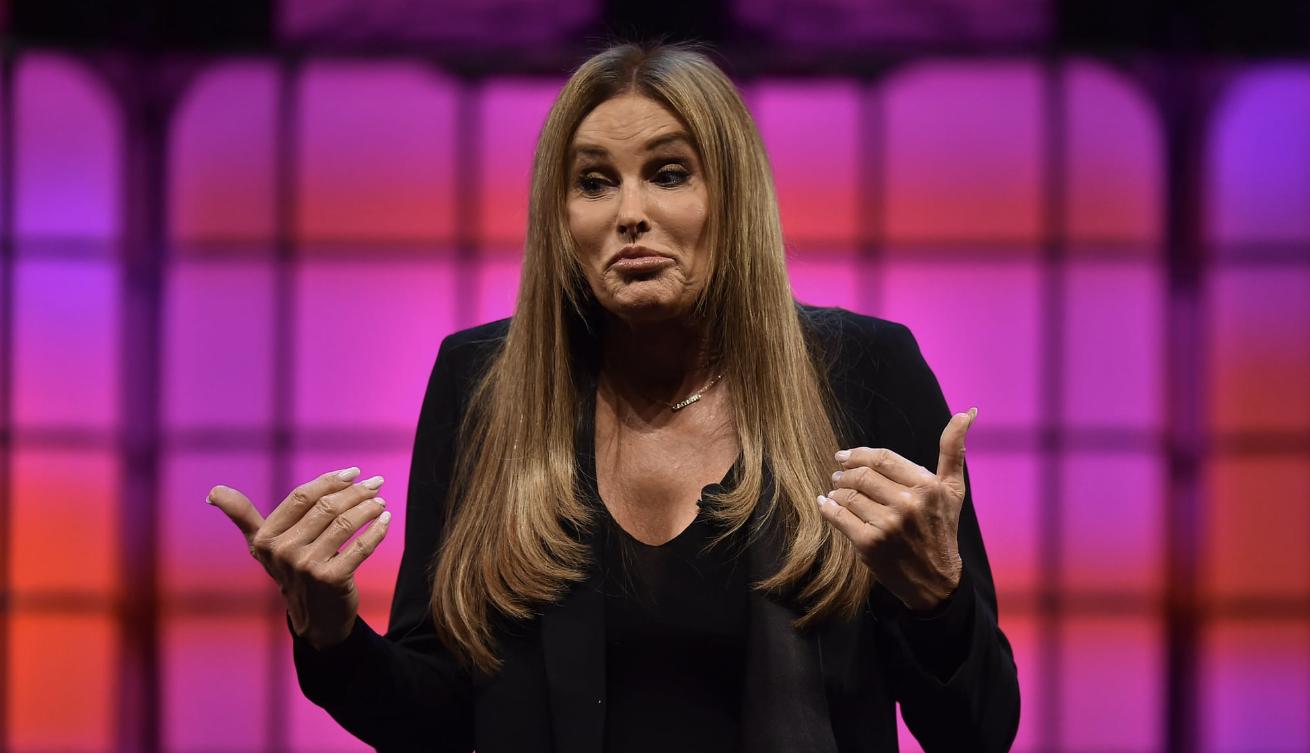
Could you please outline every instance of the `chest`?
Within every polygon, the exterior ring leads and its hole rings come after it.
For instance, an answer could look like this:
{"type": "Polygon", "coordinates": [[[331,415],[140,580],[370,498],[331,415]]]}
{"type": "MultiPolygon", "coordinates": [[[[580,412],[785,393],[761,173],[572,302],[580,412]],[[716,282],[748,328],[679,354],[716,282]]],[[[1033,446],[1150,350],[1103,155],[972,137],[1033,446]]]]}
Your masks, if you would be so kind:
{"type": "Polygon", "coordinates": [[[614,520],[638,541],[658,546],[679,535],[696,517],[703,487],[723,481],[741,451],[725,390],[712,401],[705,400],[676,413],[636,420],[611,403],[598,401],[595,428],[597,486],[601,498],[614,520]]]}

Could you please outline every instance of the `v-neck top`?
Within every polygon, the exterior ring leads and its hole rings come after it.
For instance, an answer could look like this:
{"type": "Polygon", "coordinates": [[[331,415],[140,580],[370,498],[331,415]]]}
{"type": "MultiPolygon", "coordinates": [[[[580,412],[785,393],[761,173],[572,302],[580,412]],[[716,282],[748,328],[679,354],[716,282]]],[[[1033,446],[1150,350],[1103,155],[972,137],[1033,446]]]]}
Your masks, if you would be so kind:
{"type": "Polygon", "coordinates": [[[675,538],[659,546],[646,545],[627,533],[605,513],[606,543],[602,557],[606,646],[606,705],[605,750],[631,753],[678,751],[713,751],[723,753],[740,750],[740,718],[745,657],[748,588],[745,561],[734,553],[734,537],[714,543],[718,530],[702,509],[694,521],[675,538]]]}
{"type": "Polygon", "coordinates": [[[595,480],[594,401],[578,429],[589,437],[580,437],[585,481],[601,524],[597,559],[603,575],[605,634],[605,750],[626,753],[663,753],[667,751],[729,753],[741,750],[742,681],[744,676],[749,584],[742,535],[715,542],[721,530],[707,511],[708,499],[733,481],[733,470],[719,483],[703,488],[696,518],[674,538],[658,546],[640,542],[621,527],[601,501],[595,480]]]}

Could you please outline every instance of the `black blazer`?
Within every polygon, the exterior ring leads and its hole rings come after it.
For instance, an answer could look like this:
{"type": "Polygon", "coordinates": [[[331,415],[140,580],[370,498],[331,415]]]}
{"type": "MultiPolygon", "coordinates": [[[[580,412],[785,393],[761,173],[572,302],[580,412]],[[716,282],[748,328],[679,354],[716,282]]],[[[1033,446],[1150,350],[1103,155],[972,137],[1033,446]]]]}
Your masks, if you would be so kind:
{"type": "MultiPolygon", "coordinates": [[[[508,319],[452,334],[442,344],[420,414],[408,495],[405,544],[387,636],[379,636],[361,618],[345,643],[319,652],[295,638],[294,656],[302,691],[352,733],[381,751],[601,753],[605,718],[604,601],[594,576],[536,619],[499,635],[503,669],[494,676],[464,670],[437,638],[429,611],[431,558],[439,540],[459,421],[473,386],[507,333],[508,319]]],[[[1011,648],[998,626],[995,590],[971,498],[966,496],[958,532],[965,577],[943,610],[927,619],[912,614],[881,586],[876,587],[865,610],[852,621],[832,621],[811,631],[798,631],[791,625],[799,614],[793,605],[751,592],[743,700],[743,750],[764,752],[869,753],[897,750],[896,702],[900,703],[905,721],[927,752],[1008,750],[1018,726],[1019,692],[1011,648]]],[[[801,308],[825,354],[837,403],[843,407],[850,446],[884,446],[930,469],[936,468],[939,436],[951,417],[937,382],[905,326],[840,310],[801,308]]],[[[780,554],[779,531],[752,544],[748,557],[753,581],[773,573],[780,554]]]]}

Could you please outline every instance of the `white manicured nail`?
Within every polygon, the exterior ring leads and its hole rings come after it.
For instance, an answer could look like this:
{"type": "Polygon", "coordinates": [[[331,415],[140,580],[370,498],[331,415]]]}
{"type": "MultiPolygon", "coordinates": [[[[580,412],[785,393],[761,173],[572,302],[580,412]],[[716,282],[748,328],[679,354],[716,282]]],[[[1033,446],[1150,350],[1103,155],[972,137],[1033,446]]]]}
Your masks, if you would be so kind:
{"type": "Polygon", "coordinates": [[[355,467],[351,467],[338,472],[337,476],[341,480],[347,482],[352,481],[359,476],[361,472],[359,468],[355,467]]]}
{"type": "Polygon", "coordinates": [[[384,481],[383,477],[379,476],[375,476],[361,483],[361,485],[370,490],[378,490],[384,481]]]}

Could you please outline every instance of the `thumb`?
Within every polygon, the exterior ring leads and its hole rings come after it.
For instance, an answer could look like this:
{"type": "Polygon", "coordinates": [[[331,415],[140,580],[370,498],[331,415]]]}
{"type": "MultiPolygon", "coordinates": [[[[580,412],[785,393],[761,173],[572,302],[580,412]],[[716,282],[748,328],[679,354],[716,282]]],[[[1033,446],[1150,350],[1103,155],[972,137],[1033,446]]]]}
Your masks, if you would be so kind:
{"type": "Polygon", "coordinates": [[[965,437],[977,416],[977,408],[971,408],[968,412],[955,414],[942,433],[939,446],[938,477],[953,488],[962,491],[965,487],[964,474],[965,437]]]}
{"type": "Polygon", "coordinates": [[[206,497],[206,502],[218,508],[226,514],[241,531],[249,542],[263,524],[264,519],[246,495],[235,489],[220,485],[214,487],[206,497]]]}

